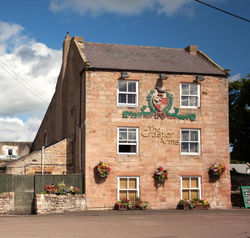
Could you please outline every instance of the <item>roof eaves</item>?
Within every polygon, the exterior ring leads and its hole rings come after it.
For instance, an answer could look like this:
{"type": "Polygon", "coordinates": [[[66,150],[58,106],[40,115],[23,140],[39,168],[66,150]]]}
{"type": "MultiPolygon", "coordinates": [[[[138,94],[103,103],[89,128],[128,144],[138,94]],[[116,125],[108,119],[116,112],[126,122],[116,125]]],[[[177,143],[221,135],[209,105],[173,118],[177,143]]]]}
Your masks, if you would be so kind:
{"type": "Polygon", "coordinates": [[[200,55],[202,57],[208,62],[217,68],[221,71],[223,72],[223,74],[227,76],[227,73],[225,69],[224,69],[212,60],[208,55],[203,52],[199,50],[197,52],[198,54],[196,55],[200,55]]]}
{"type": "Polygon", "coordinates": [[[225,72],[220,73],[222,74],[213,73],[209,73],[191,72],[182,72],[178,71],[178,72],[173,71],[169,71],[151,70],[140,70],[136,69],[120,68],[115,68],[97,67],[91,67],[91,66],[86,70],[91,71],[109,71],[113,72],[116,71],[120,72],[125,71],[134,72],[143,73],[141,72],[152,73],[162,73],[169,74],[186,75],[195,75],[212,76],[219,76],[217,77],[225,76],[225,72]]]}

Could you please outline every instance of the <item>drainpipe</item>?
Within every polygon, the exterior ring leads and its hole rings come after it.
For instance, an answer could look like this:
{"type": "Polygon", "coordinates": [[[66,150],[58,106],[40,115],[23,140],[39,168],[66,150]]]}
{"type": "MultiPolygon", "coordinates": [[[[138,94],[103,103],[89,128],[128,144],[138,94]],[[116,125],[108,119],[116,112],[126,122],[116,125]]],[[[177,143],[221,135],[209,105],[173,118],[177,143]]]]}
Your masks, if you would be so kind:
{"type": "Polygon", "coordinates": [[[81,71],[80,74],[80,95],[79,112],[79,124],[78,122],[79,128],[79,132],[78,130],[79,134],[79,172],[82,173],[82,124],[81,122],[82,118],[82,114],[81,116],[82,112],[82,77],[83,71],[81,71]]]}
{"type": "Polygon", "coordinates": [[[42,155],[41,159],[42,169],[42,176],[44,173],[44,154],[45,146],[42,146],[42,155]]]}

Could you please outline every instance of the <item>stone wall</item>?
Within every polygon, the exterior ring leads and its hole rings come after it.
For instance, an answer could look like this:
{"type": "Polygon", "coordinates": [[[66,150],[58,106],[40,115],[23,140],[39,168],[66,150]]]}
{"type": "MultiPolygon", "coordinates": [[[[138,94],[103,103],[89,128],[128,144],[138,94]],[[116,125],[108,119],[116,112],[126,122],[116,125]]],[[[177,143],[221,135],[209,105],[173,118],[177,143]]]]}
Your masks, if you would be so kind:
{"type": "Polygon", "coordinates": [[[181,196],[181,176],[199,176],[201,180],[201,196],[209,201],[212,208],[231,208],[230,193],[230,172],[228,168],[217,182],[209,182],[208,170],[213,162],[221,163],[230,169],[229,150],[228,117],[228,78],[208,76],[204,76],[205,80],[200,83],[200,107],[192,109],[180,108],[180,84],[185,83],[193,83],[196,75],[169,75],[167,80],[162,81],[164,89],[173,95],[173,106],[180,109],[180,114],[191,113],[196,114],[196,121],[172,119],[167,118],[163,120],[153,118],[122,118],[122,111],[140,112],[140,108],[144,105],[148,105],[147,96],[151,90],[155,89],[159,75],[154,73],[142,73],[128,72],[130,80],[138,81],[139,89],[139,106],[132,108],[117,106],[117,82],[120,76],[119,72],[88,71],[86,79],[86,152],[86,168],[85,172],[86,190],[86,201],[89,209],[96,207],[112,207],[117,199],[118,187],[117,176],[138,176],[140,181],[140,196],[143,200],[148,201],[151,208],[175,208],[181,196]],[[137,127],[139,134],[139,148],[138,154],[132,155],[117,154],[117,127],[137,127]],[[180,151],[180,129],[200,129],[201,139],[201,152],[197,155],[182,155],[180,151]],[[102,182],[96,181],[93,170],[100,160],[109,163],[112,169],[110,174],[106,180],[102,182]],[[163,165],[167,167],[169,174],[164,186],[156,188],[154,184],[153,174],[155,169],[163,165]],[[154,128],[158,131],[171,134],[171,141],[165,141],[156,136],[145,136],[145,132],[150,128],[154,128]]]}
{"type": "Polygon", "coordinates": [[[77,211],[81,211],[86,209],[85,196],[84,194],[69,195],[65,195],[45,194],[36,194],[36,205],[35,203],[36,209],[36,213],[39,214],[60,213],[70,212],[77,211]]]}
{"type": "MultiPolygon", "coordinates": [[[[46,147],[44,151],[44,174],[61,174],[72,173],[72,152],[71,139],[65,139],[53,145],[46,147]]],[[[43,151],[39,150],[32,153],[17,160],[13,161],[7,165],[6,170],[6,174],[41,174],[42,156],[42,152],[43,151]]]]}
{"type": "Polygon", "coordinates": [[[32,144],[32,142],[0,142],[0,155],[1,159],[16,159],[22,156],[29,154],[32,144]],[[11,149],[12,149],[12,153],[13,153],[10,157],[8,154],[8,150],[11,149]]]}
{"type": "Polygon", "coordinates": [[[14,214],[14,192],[4,192],[6,193],[1,193],[0,196],[0,214],[14,214]]]}

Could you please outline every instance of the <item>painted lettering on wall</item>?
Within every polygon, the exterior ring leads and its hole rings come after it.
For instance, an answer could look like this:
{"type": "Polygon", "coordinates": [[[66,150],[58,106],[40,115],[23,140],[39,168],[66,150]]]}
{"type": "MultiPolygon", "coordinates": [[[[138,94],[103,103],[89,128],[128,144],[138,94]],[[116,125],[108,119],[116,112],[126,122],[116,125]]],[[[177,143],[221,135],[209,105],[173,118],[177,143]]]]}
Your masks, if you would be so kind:
{"type": "Polygon", "coordinates": [[[157,139],[160,143],[168,145],[179,145],[179,139],[175,139],[174,137],[174,133],[168,130],[163,130],[160,128],[158,128],[153,125],[151,126],[147,126],[146,128],[142,128],[141,130],[141,134],[143,137],[154,138],[152,139],[157,139]]]}
{"type": "Polygon", "coordinates": [[[173,105],[173,96],[169,93],[167,92],[163,89],[156,88],[156,90],[151,90],[147,97],[148,106],[145,106],[145,105],[140,108],[140,112],[124,111],[123,110],[122,117],[125,118],[141,118],[141,117],[149,119],[149,118],[162,119],[166,119],[166,118],[170,119],[189,120],[193,121],[197,118],[195,114],[187,113],[183,115],[184,114],[179,114],[179,109],[175,107],[173,107],[174,112],[170,112],[171,109],[173,105]]]}

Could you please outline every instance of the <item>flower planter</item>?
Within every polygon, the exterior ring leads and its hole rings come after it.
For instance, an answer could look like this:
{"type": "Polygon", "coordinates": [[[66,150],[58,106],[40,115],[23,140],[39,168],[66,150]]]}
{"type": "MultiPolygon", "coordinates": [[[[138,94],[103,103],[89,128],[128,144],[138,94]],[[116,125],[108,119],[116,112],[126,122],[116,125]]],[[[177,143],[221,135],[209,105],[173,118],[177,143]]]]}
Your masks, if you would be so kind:
{"type": "Polygon", "coordinates": [[[190,209],[195,210],[207,210],[210,208],[208,207],[200,206],[196,206],[190,209]]]}
{"type": "Polygon", "coordinates": [[[180,200],[178,204],[177,205],[177,209],[188,210],[208,210],[210,206],[210,205],[205,199],[201,200],[202,199],[194,198],[196,199],[188,200],[180,200]]]}
{"type": "Polygon", "coordinates": [[[120,211],[124,211],[128,210],[127,206],[123,205],[119,203],[116,203],[114,209],[120,211]]]}

